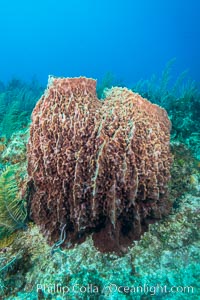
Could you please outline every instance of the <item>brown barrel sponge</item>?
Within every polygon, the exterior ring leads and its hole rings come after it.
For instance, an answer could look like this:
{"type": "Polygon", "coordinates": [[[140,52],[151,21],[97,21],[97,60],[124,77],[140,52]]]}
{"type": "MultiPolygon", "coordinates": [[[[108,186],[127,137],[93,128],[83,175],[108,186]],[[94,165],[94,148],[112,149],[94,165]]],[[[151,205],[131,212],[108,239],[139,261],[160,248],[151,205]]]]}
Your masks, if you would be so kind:
{"type": "Polygon", "coordinates": [[[30,216],[40,227],[51,245],[58,241],[62,230],[62,235],[66,237],[63,246],[69,247],[81,242],[91,233],[95,246],[101,251],[112,251],[121,252],[135,240],[138,240],[150,224],[170,213],[171,204],[168,198],[167,186],[170,176],[170,167],[172,159],[170,152],[170,130],[171,124],[165,110],[127,89],[116,87],[108,90],[105,101],[98,100],[96,93],[96,81],[85,77],[75,78],[58,78],[50,77],[47,89],[37,104],[33,112],[28,145],[28,171],[30,182],[30,216]]]}

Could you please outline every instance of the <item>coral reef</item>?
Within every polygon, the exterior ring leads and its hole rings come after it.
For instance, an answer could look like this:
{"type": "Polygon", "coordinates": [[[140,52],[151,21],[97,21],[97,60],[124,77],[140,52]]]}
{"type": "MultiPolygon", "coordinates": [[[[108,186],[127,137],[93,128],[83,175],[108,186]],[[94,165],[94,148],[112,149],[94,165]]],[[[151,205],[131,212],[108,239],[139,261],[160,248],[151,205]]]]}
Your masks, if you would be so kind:
{"type": "Polygon", "coordinates": [[[102,251],[123,251],[135,239],[139,239],[147,229],[149,224],[161,218],[169,213],[171,206],[167,193],[167,185],[170,175],[171,156],[169,146],[169,134],[171,125],[165,110],[125,88],[113,88],[107,92],[105,101],[99,101],[96,96],[96,81],[82,77],[78,78],[51,78],[47,90],[37,104],[33,112],[28,145],[28,172],[30,181],[31,217],[42,229],[51,244],[59,240],[60,232],[64,231],[65,245],[70,246],[77,242],[82,242],[88,234],[92,232],[95,245],[102,251]]]}
{"type": "Polygon", "coordinates": [[[199,284],[200,237],[199,226],[200,219],[199,206],[200,198],[188,193],[179,200],[179,208],[175,209],[173,213],[158,223],[150,225],[149,231],[144,234],[134,247],[130,247],[126,255],[120,257],[114,254],[102,253],[96,250],[90,237],[81,245],[77,245],[72,249],[58,250],[51,256],[51,247],[47,244],[46,240],[38,230],[38,226],[30,224],[27,231],[21,231],[11,247],[7,247],[3,255],[5,263],[2,262],[2,267],[17,257],[13,269],[6,269],[7,276],[4,276],[3,284],[6,288],[2,294],[5,299],[32,299],[37,300],[41,294],[41,299],[101,299],[105,300],[116,299],[128,300],[135,299],[161,299],[184,300],[190,299],[198,300],[200,295],[199,284]],[[151,291],[139,290],[134,293],[127,293],[112,289],[107,288],[110,284],[127,287],[152,287],[151,291]],[[168,290],[173,286],[179,287],[179,292],[169,293],[162,292],[162,288],[166,285],[168,290]],[[98,292],[89,291],[81,292],[80,288],[92,285],[98,287],[98,292]],[[63,293],[61,287],[69,287],[69,292],[63,293]],[[181,292],[181,287],[191,288],[181,292]],[[56,290],[54,285],[58,285],[60,289],[56,290]],[[41,291],[36,288],[42,285],[41,291]]]}
{"type": "MultiPolygon", "coordinates": [[[[169,299],[176,300],[190,299],[199,300],[200,294],[199,286],[200,254],[199,232],[200,170],[200,158],[199,109],[200,97],[193,84],[182,86],[181,75],[176,86],[169,84],[169,72],[170,62],[160,81],[153,77],[148,82],[141,81],[137,88],[133,89],[149,100],[165,107],[172,122],[172,131],[171,150],[174,161],[171,168],[171,180],[169,185],[170,199],[173,203],[172,213],[161,221],[149,225],[149,230],[141,236],[140,241],[134,243],[134,247],[130,246],[125,255],[119,257],[113,254],[101,253],[95,249],[91,236],[82,243],[70,249],[61,249],[62,243],[65,238],[65,226],[61,226],[61,230],[58,229],[57,242],[51,247],[46,242],[46,238],[42,236],[37,225],[29,223],[27,230],[16,230],[11,234],[6,231],[0,237],[0,299],[14,300],[31,299],[100,299],[104,300],[125,299],[169,299]],[[172,286],[186,287],[186,292],[168,293],[163,293],[161,287],[166,285],[168,289],[172,286]],[[151,291],[138,291],[138,293],[126,293],[126,287],[145,286],[152,287],[151,291]],[[81,287],[87,287],[92,284],[98,287],[98,293],[88,289],[85,293],[79,291],[81,287]],[[59,290],[53,290],[56,284],[60,287],[69,287],[69,292],[64,294],[59,290]],[[105,289],[110,283],[122,287],[121,291],[105,289]],[[49,288],[37,290],[37,284],[42,284],[49,288]],[[154,287],[158,287],[155,292],[154,287]]],[[[19,163],[16,170],[17,174],[10,183],[17,184],[24,195],[26,182],[26,145],[29,131],[12,132],[26,125],[29,118],[27,113],[23,114],[23,111],[30,111],[37,99],[18,81],[14,80],[4,87],[0,81],[0,175],[8,168],[13,168],[13,164],[19,163]],[[14,102],[20,102],[15,106],[20,108],[19,115],[14,114],[14,102]],[[19,174],[23,168],[23,179],[19,174]]],[[[99,96],[106,95],[105,89],[115,85],[113,76],[108,74],[97,90],[99,96]]],[[[25,199],[21,194],[19,199],[25,199]]],[[[5,184],[0,185],[5,189],[5,184]]]]}
{"type": "MultiPolygon", "coordinates": [[[[141,236],[140,241],[134,243],[122,257],[111,253],[101,253],[94,246],[91,235],[82,243],[70,249],[61,249],[64,236],[64,225],[58,233],[58,242],[52,247],[46,243],[46,238],[40,233],[37,225],[29,223],[27,230],[17,230],[13,234],[0,238],[0,299],[15,300],[29,299],[33,300],[42,299],[69,300],[81,299],[116,300],[167,299],[174,300],[199,300],[200,294],[199,283],[200,263],[199,207],[200,199],[200,172],[199,121],[199,97],[190,88],[183,98],[175,95],[171,91],[165,84],[168,77],[168,72],[163,72],[162,83],[154,86],[149,82],[150,93],[139,92],[150,100],[163,105],[167,108],[174,126],[171,144],[171,149],[174,161],[171,168],[171,178],[169,188],[170,198],[174,204],[170,215],[154,224],[149,224],[149,230],[141,236]],[[173,286],[179,289],[172,292],[162,292],[162,288],[166,286],[168,290],[173,286]],[[134,292],[134,288],[148,286],[148,289],[134,292]],[[87,288],[92,285],[98,287],[98,292],[87,288]],[[68,292],[61,292],[64,287],[70,288],[68,292]],[[119,291],[115,289],[115,285],[122,288],[119,291]],[[37,289],[38,284],[42,285],[41,289],[37,289]],[[112,283],[114,288],[107,289],[112,283]],[[127,288],[133,288],[132,294],[127,288]],[[172,109],[169,110],[168,99],[172,109]],[[53,288],[58,285],[59,289],[53,288]]],[[[0,173],[11,164],[20,163],[19,169],[26,169],[26,143],[29,133],[20,131],[7,138],[7,133],[2,132],[0,139],[0,173]]],[[[112,79],[110,75],[110,80],[103,82],[107,88],[112,86],[112,79]]],[[[8,89],[0,83],[0,92],[3,93],[8,89]]],[[[19,82],[12,82],[10,90],[18,86],[19,82]]],[[[101,95],[104,88],[102,84],[99,95],[101,95]]],[[[19,183],[19,176],[17,176],[17,183],[19,183]]],[[[178,89],[183,90],[180,84],[178,89]]],[[[0,119],[2,111],[0,108],[0,119]]],[[[9,117],[5,117],[9,122],[9,117]]],[[[6,114],[7,110],[2,115],[6,114]]]]}

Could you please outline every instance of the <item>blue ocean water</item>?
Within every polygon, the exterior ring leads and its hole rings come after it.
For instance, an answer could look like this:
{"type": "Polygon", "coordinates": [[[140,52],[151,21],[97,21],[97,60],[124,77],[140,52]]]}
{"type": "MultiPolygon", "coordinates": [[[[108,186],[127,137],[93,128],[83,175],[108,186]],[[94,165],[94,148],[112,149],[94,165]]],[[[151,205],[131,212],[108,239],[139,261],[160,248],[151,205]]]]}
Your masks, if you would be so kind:
{"type": "Polygon", "coordinates": [[[125,1],[103,0],[88,0],[84,1],[78,0],[69,1],[61,0],[43,0],[17,1],[1,1],[0,18],[0,37],[1,41],[0,54],[0,80],[9,80],[13,75],[29,81],[34,74],[42,83],[46,84],[48,75],[63,76],[78,76],[82,75],[101,79],[107,71],[113,72],[118,78],[122,78],[126,84],[131,84],[142,78],[148,78],[154,73],[161,73],[166,63],[175,56],[177,60],[174,72],[179,73],[188,68],[192,79],[199,80],[200,61],[199,57],[200,49],[200,20],[199,16],[200,4],[198,0],[185,1],[177,0],[162,1],[156,0],[129,0],[125,1]]]}
{"type": "Polygon", "coordinates": [[[44,299],[67,300],[87,299],[98,300],[168,300],[200,300],[200,217],[199,213],[200,189],[200,0],[170,0],[81,0],[0,0],[0,227],[0,300],[44,299]],[[97,79],[97,100],[95,95],[90,99],[96,109],[91,109],[87,96],[82,99],[79,95],[87,95],[87,89],[79,91],[83,86],[92,91],[95,81],[84,78],[66,81],[57,77],[76,77],[80,76],[97,79]],[[138,94],[165,109],[153,107],[133,92],[138,94]],[[78,97],[75,88],[70,96],[65,86],[72,88],[77,82],[78,97]],[[114,104],[106,109],[102,107],[108,97],[114,104]],[[145,112],[134,100],[151,108],[145,112]],[[63,176],[62,165],[72,174],[63,176]],[[64,89],[60,91],[59,80],[64,82],[64,89]],[[112,89],[111,86],[128,87],[129,90],[120,88],[112,89]],[[52,85],[58,81],[56,93],[52,85]],[[136,111],[136,115],[131,115],[130,107],[136,111]],[[89,205],[92,194],[94,198],[93,205],[89,205]],[[114,106],[121,100],[124,106],[114,106]],[[136,131],[136,141],[130,143],[136,131]],[[138,188],[143,179],[146,184],[138,188]],[[131,204],[129,200],[135,194],[131,204]],[[61,152],[64,158],[60,159],[61,152]]]}

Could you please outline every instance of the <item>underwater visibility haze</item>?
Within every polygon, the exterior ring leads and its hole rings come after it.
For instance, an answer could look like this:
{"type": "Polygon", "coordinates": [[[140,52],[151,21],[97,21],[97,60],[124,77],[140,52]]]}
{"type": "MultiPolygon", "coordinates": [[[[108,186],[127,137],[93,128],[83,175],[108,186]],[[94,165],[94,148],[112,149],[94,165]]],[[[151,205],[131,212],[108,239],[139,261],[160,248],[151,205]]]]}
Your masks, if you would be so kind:
{"type": "Polygon", "coordinates": [[[0,299],[97,299],[101,300],[136,299],[191,299],[200,300],[200,205],[200,54],[200,2],[196,0],[187,1],[129,0],[124,1],[102,0],[70,1],[58,0],[12,1],[0,2],[0,36],[1,40],[0,55],[0,299]]]}
{"type": "Polygon", "coordinates": [[[46,85],[48,75],[63,76],[78,76],[83,75],[100,79],[109,71],[113,72],[118,78],[122,78],[126,83],[131,84],[135,81],[148,78],[154,73],[161,72],[168,61],[173,58],[177,58],[176,66],[179,73],[188,68],[191,76],[194,80],[199,80],[200,24],[199,16],[200,4],[198,0],[186,1],[177,0],[173,1],[146,0],[108,1],[89,0],[83,1],[78,0],[70,1],[61,0],[57,1],[53,0],[17,1],[11,0],[1,2],[0,18],[1,56],[0,61],[1,65],[0,76],[1,80],[9,80],[13,75],[25,80],[31,79],[35,74],[39,81],[46,85]]]}

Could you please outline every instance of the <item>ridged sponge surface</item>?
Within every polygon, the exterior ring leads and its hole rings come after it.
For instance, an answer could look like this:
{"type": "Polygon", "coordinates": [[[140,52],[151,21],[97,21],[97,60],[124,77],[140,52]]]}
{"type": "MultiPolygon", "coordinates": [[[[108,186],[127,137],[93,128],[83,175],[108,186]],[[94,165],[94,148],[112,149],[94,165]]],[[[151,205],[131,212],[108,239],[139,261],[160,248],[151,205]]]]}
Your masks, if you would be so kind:
{"type": "Polygon", "coordinates": [[[61,232],[66,238],[64,244],[69,247],[84,240],[91,233],[98,250],[122,252],[135,239],[139,239],[150,223],[154,222],[169,213],[171,205],[167,193],[167,185],[170,175],[171,156],[169,142],[171,125],[165,110],[127,89],[116,87],[108,90],[106,98],[102,101],[98,100],[96,94],[96,81],[85,77],[75,78],[55,78],[51,77],[46,91],[37,104],[33,112],[28,147],[28,172],[30,181],[31,217],[39,225],[51,244],[58,242],[61,232]]]}

